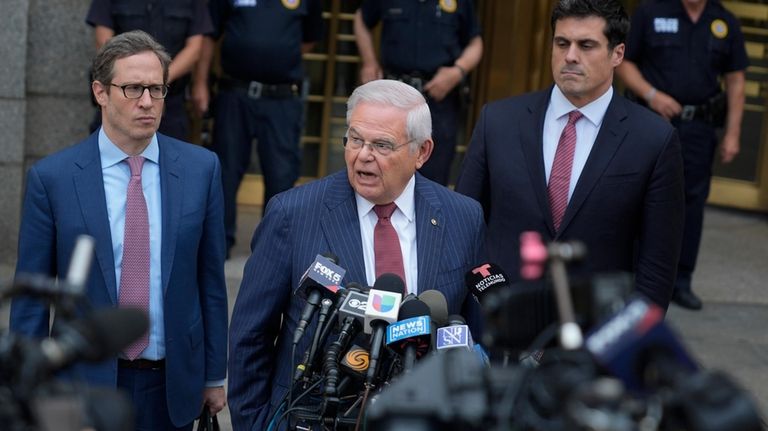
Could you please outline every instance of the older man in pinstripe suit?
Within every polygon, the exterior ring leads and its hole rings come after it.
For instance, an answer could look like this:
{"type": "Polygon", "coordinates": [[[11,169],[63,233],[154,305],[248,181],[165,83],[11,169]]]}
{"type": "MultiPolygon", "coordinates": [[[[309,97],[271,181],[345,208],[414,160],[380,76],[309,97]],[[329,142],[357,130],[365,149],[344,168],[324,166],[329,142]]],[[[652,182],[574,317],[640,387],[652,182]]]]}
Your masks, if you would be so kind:
{"type": "MultiPolygon", "coordinates": [[[[435,288],[445,294],[450,314],[463,314],[474,331],[479,331],[479,308],[464,286],[464,274],[484,259],[483,239],[484,225],[481,208],[477,203],[423,177],[416,172],[430,156],[433,146],[429,108],[421,94],[409,86],[396,81],[379,80],[367,83],[354,91],[348,102],[345,150],[346,170],[278,195],[271,200],[252,240],[252,254],[246,265],[230,328],[229,401],[235,430],[264,429],[291,384],[292,369],[302,358],[291,358],[292,336],[305,302],[294,294],[301,276],[318,253],[329,252],[339,257],[339,264],[347,270],[344,281],[372,285],[376,277],[374,232],[378,219],[375,208],[395,203],[390,219],[400,245],[404,278],[409,292],[416,293],[435,288]]],[[[296,356],[305,352],[312,337],[306,335],[296,349],[296,356]]]]}

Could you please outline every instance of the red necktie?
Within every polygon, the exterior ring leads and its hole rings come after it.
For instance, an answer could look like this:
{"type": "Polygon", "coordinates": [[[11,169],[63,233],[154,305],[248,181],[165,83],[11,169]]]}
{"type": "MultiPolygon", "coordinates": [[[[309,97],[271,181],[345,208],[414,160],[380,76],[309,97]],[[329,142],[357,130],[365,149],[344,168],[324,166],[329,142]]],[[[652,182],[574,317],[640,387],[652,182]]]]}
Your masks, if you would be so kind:
{"type": "Polygon", "coordinates": [[[378,217],[378,221],[374,229],[374,240],[375,270],[377,278],[385,273],[392,273],[400,276],[405,283],[405,279],[403,258],[397,233],[391,223],[390,217],[397,207],[394,202],[386,205],[375,205],[373,208],[378,217]]]}
{"type": "Polygon", "coordinates": [[[568,198],[571,175],[577,137],[576,132],[575,123],[584,115],[575,109],[568,114],[568,121],[560,137],[556,151],[550,175],[548,186],[548,195],[550,207],[554,224],[555,230],[558,231],[568,204],[568,198]]]}
{"type": "MultiPolygon", "coordinates": [[[[141,156],[133,156],[126,159],[130,167],[131,177],[128,185],[125,218],[122,265],[120,281],[119,302],[119,307],[133,307],[149,312],[149,281],[150,261],[148,213],[145,199],[143,194],[141,176],[143,164],[145,159],[141,156]]],[[[128,360],[135,360],[148,345],[148,333],[145,333],[142,337],[126,348],[124,353],[128,360]]]]}

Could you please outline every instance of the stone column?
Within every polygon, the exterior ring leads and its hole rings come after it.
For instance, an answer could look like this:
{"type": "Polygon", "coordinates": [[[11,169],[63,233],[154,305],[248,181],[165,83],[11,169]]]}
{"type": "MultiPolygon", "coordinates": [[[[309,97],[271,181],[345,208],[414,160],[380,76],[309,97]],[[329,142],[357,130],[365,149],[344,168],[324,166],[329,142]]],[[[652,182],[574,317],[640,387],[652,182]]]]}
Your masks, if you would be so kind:
{"type": "Polygon", "coordinates": [[[0,278],[9,276],[15,263],[25,174],[28,167],[41,158],[87,137],[87,126],[93,114],[89,96],[88,67],[94,51],[91,30],[83,21],[91,0],[1,0],[0,5],[0,76],[0,127],[2,134],[0,141],[0,227],[0,278]]]}

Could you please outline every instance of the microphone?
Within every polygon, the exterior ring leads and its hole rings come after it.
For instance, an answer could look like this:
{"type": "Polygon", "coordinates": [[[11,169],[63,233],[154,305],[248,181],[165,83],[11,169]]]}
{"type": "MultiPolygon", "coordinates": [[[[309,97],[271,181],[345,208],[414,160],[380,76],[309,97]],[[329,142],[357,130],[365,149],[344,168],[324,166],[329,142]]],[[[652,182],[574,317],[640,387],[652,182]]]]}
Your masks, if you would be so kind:
{"type": "Polygon", "coordinates": [[[35,297],[57,299],[65,297],[80,298],[83,294],[93,258],[93,252],[95,245],[95,241],[93,237],[86,235],[78,235],[70,260],[66,279],[59,282],[44,275],[38,274],[21,273],[16,276],[11,286],[0,290],[0,300],[20,295],[27,295],[35,297]]]}
{"type": "Polygon", "coordinates": [[[598,363],[623,382],[628,389],[641,393],[658,386],[674,384],[678,379],[697,371],[698,367],[685,350],[671,330],[664,322],[664,310],[640,297],[628,303],[626,307],[603,324],[592,331],[586,339],[585,346],[598,363]]]}
{"type": "Polygon", "coordinates": [[[307,301],[298,324],[294,333],[293,344],[297,345],[304,333],[309,322],[318,306],[320,300],[324,298],[335,299],[337,292],[342,289],[340,284],[346,272],[344,269],[336,265],[338,259],[334,256],[326,257],[322,255],[317,255],[314,261],[302,276],[298,287],[295,294],[307,301]]]}
{"type": "Polygon", "coordinates": [[[418,298],[422,301],[429,307],[431,319],[437,327],[448,325],[448,310],[447,301],[443,293],[437,290],[427,290],[419,294],[418,298]]]}
{"type": "Polygon", "coordinates": [[[402,279],[394,274],[387,273],[382,275],[377,279],[369,293],[365,313],[364,332],[371,335],[370,360],[366,378],[366,384],[371,385],[376,375],[384,337],[387,325],[397,320],[399,308],[402,298],[402,294],[405,290],[405,285],[402,279]]]}
{"type": "Polygon", "coordinates": [[[450,315],[447,320],[449,326],[441,327],[437,329],[436,346],[437,350],[460,348],[465,348],[471,351],[474,349],[474,343],[468,326],[467,326],[463,317],[459,315],[450,315]]]}
{"type": "MultiPolygon", "coordinates": [[[[359,286],[357,283],[350,283],[345,297],[340,303],[338,310],[340,328],[339,335],[336,341],[331,344],[326,352],[324,366],[324,370],[326,377],[326,382],[324,391],[326,396],[333,397],[337,394],[337,384],[339,376],[338,366],[340,353],[344,351],[349,343],[359,332],[363,328],[363,324],[365,319],[365,310],[369,295],[360,291],[353,284],[359,286]]],[[[368,360],[366,351],[366,364],[365,369],[367,369],[368,360]]]]}
{"type": "Polygon", "coordinates": [[[95,311],[86,318],[71,323],[57,322],[54,337],[44,339],[38,343],[18,337],[13,341],[17,346],[20,360],[18,364],[19,386],[30,390],[51,373],[66,367],[78,360],[97,362],[112,358],[147,331],[149,326],[146,314],[142,310],[125,308],[126,309],[100,309],[95,311]]]}
{"type": "Polygon", "coordinates": [[[399,312],[399,321],[388,325],[387,329],[386,344],[395,352],[403,356],[403,367],[406,372],[410,371],[418,358],[420,358],[430,350],[432,334],[430,323],[430,308],[421,300],[415,299],[401,305],[399,312]]]}
{"type": "Polygon", "coordinates": [[[467,286],[481,304],[484,304],[489,294],[493,294],[502,289],[508,288],[509,284],[509,279],[498,265],[491,263],[485,263],[467,272],[465,276],[465,282],[467,286]]]}

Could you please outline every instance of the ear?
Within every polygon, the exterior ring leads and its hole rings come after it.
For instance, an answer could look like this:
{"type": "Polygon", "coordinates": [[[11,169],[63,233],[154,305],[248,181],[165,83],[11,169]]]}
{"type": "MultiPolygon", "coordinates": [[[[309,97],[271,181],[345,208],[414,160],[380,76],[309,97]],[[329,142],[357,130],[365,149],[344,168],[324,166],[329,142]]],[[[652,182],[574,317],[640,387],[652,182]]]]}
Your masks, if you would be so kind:
{"type": "Polygon", "coordinates": [[[622,43],[615,46],[611,54],[611,62],[614,68],[619,66],[623,61],[625,49],[625,45],[626,44],[622,43]]]}
{"type": "Polygon", "coordinates": [[[92,81],[92,91],[95,99],[99,105],[103,107],[107,105],[108,98],[109,96],[107,87],[99,81],[92,81]]]}
{"type": "Polygon", "coordinates": [[[431,155],[434,148],[434,141],[430,138],[425,140],[419,148],[418,151],[416,163],[416,169],[420,169],[424,165],[431,155]]]}

